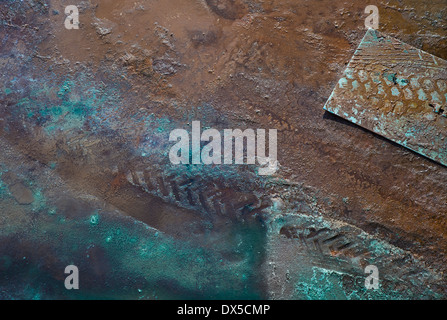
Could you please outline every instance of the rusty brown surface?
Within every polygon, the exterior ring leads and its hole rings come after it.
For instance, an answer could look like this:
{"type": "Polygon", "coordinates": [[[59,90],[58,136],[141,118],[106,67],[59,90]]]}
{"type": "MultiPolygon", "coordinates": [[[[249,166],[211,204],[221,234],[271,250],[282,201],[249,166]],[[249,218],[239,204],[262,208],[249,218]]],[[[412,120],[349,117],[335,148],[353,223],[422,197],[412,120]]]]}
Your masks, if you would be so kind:
{"type": "MultiPolygon", "coordinates": [[[[218,244],[234,241],[228,221],[257,220],[260,213],[268,231],[262,263],[256,266],[262,279],[261,296],[271,298],[303,298],[305,290],[297,292],[295,287],[315,275],[314,267],[345,275],[344,289],[357,287],[352,281],[362,276],[365,264],[373,262],[383,268],[389,290],[401,291],[404,297],[421,298],[445,297],[447,255],[447,171],[445,167],[323,111],[323,107],[364,35],[365,1],[229,1],[155,1],[147,2],[98,0],[80,3],[80,30],[63,29],[63,3],[31,1],[25,12],[16,13],[2,4],[2,19],[9,22],[1,27],[3,81],[9,84],[16,76],[25,88],[2,97],[1,139],[16,152],[46,167],[57,161],[55,172],[75,195],[90,194],[110,209],[143,222],[175,239],[194,241],[205,247],[216,248],[234,264],[234,257],[218,244]],[[176,181],[166,167],[167,136],[156,132],[159,119],[167,119],[176,127],[186,128],[193,119],[215,128],[278,128],[278,174],[262,185],[251,171],[241,170],[239,178],[222,182],[215,192],[222,191],[221,203],[231,203],[235,197],[259,199],[258,211],[249,218],[239,211],[232,216],[204,214],[202,203],[190,208],[161,190],[166,180],[159,182],[159,190],[149,194],[140,188],[131,175],[148,169],[155,177],[176,181]],[[18,77],[21,63],[32,64],[29,77],[42,78],[49,72],[56,78],[75,78],[85,73],[85,83],[96,83],[112,100],[104,102],[95,127],[65,127],[48,134],[43,125],[14,113],[19,99],[31,94],[25,89],[32,86],[26,77],[18,77]],[[308,247],[307,237],[321,243],[337,234],[357,244],[350,250],[341,250],[346,243],[308,247]],[[148,135],[156,152],[151,158],[141,156],[141,150],[147,147],[148,135]],[[148,126],[140,118],[149,115],[158,120],[148,126]],[[312,233],[319,230],[326,235],[315,238],[312,233]],[[377,247],[377,240],[386,248],[382,253],[377,247]],[[110,88],[115,88],[119,98],[114,98],[110,88]]],[[[443,59],[447,59],[446,1],[377,1],[380,12],[380,31],[443,59]]],[[[199,172],[195,192],[206,195],[218,183],[199,172]]],[[[25,216],[21,207],[16,213],[9,211],[8,216],[22,222],[25,216]]],[[[45,99],[57,99],[57,91],[52,89],[45,99]]],[[[350,296],[334,289],[333,298],[350,296]]],[[[74,99],[88,89],[84,88],[72,93],[74,99]]]]}
{"type": "Polygon", "coordinates": [[[365,35],[356,52],[324,108],[329,111],[345,119],[370,130],[414,151],[442,164],[447,165],[447,141],[445,140],[447,127],[447,115],[444,111],[447,105],[447,61],[431,55],[371,29],[365,35]]]}

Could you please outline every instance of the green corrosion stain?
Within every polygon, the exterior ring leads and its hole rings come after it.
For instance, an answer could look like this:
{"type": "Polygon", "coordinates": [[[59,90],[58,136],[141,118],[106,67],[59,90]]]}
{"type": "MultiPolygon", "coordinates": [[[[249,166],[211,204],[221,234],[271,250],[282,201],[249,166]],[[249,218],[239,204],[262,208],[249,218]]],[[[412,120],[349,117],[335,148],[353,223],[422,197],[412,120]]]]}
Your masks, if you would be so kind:
{"type": "Polygon", "coordinates": [[[50,111],[53,116],[57,117],[61,115],[62,115],[63,111],[62,107],[60,106],[54,106],[56,107],[52,107],[50,111]]]}
{"type": "Polygon", "coordinates": [[[347,68],[345,72],[346,77],[349,79],[353,79],[354,70],[351,68],[347,68]]]}
{"type": "Polygon", "coordinates": [[[378,289],[367,290],[365,286],[365,277],[362,273],[356,276],[341,272],[318,267],[312,267],[310,274],[304,275],[300,275],[300,280],[295,283],[295,297],[299,299],[314,300],[390,300],[403,299],[403,296],[398,292],[390,290],[384,290],[380,284],[378,289]],[[347,283],[351,283],[348,287],[347,283]]]}
{"type": "Polygon", "coordinates": [[[388,246],[388,245],[381,241],[376,240],[372,240],[370,244],[370,248],[372,252],[379,256],[382,255],[389,255],[393,253],[392,250],[392,248],[388,246]]]}
{"type": "Polygon", "coordinates": [[[96,214],[91,215],[89,219],[90,224],[94,226],[99,224],[99,214],[96,213],[96,214]]]}
{"type": "MultiPolygon", "coordinates": [[[[33,232],[24,233],[24,241],[39,244],[43,243],[51,248],[61,265],[78,264],[85,265],[84,278],[96,279],[96,271],[100,269],[103,280],[88,282],[78,290],[67,290],[51,274],[45,266],[42,262],[47,257],[29,258],[26,264],[22,263],[25,279],[16,280],[29,284],[29,289],[19,292],[19,297],[28,299],[35,297],[46,299],[57,297],[76,299],[135,299],[139,298],[148,299],[260,299],[265,297],[261,289],[263,278],[259,277],[257,269],[262,265],[263,257],[261,253],[265,245],[265,230],[256,224],[236,224],[230,231],[228,240],[215,244],[220,248],[203,247],[199,244],[177,239],[151,228],[140,222],[125,218],[115,218],[102,213],[100,224],[98,211],[88,218],[76,218],[66,219],[63,223],[57,219],[63,215],[48,216],[45,222],[37,220],[33,232]],[[32,282],[30,276],[38,275],[39,283],[46,283],[44,288],[32,282]],[[60,241],[50,241],[46,239],[60,239],[60,241]]],[[[15,264],[9,257],[3,258],[0,254],[0,267],[15,264]]],[[[17,269],[4,268],[10,271],[10,278],[17,269]]],[[[7,285],[14,287],[14,283],[7,285]]]]}
{"type": "Polygon", "coordinates": [[[373,73],[371,77],[374,83],[381,83],[380,78],[380,73],[376,72],[374,73],[373,73]]]}
{"type": "Polygon", "coordinates": [[[419,86],[418,78],[414,77],[415,78],[411,78],[410,83],[413,88],[418,88],[419,86]]]}
{"type": "Polygon", "coordinates": [[[6,184],[5,184],[1,178],[3,173],[4,172],[0,172],[0,198],[4,198],[8,193],[8,189],[6,184]]]}
{"type": "Polygon", "coordinates": [[[387,84],[390,85],[394,83],[394,84],[398,83],[396,81],[396,75],[395,73],[391,74],[387,73],[384,73],[383,76],[387,84]]]}
{"type": "Polygon", "coordinates": [[[58,96],[64,97],[66,95],[71,92],[71,88],[74,84],[73,81],[65,81],[61,87],[60,88],[57,94],[58,94],[58,96]]]}
{"type": "Polygon", "coordinates": [[[112,89],[108,90],[104,92],[95,88],[95,84],[87,80],[81,75],[77,81],[68,80],[64,81],[60,86],[45,83],[33,86],[29,96],[20,100],[17,104],[16,112],[21,115],[25,114],[28,119],[35,125],[43,127],[46,133],[50,135],[58,130],[67,131],[75,129],[85,129],[84,125],[88,122],[96,121],[101,119],[97,117],[102,111],[102,107],[110,105],[116,105],[114,102],[117,96],[116,92],[112,89]]]}
{"type": "Polygon", "coordinates": [[[435,91],[431,93],[432,101],[436,102],[440,104],[442,103],[440,95],[439,96],[438,92],[435,91]]]}
{"type": "Polygon", "coordinates": [[[406,79],[397,78],[396,81],[399,85],[403,87],[407,85],[410,82],[406,79]]]}
{"type": "Polygon", "coordinates": [[[419,89],[417,93],[418,93],[418,96],[419,100],[424,101],[428,100],[427,99],[425,92],[421,89],[419,89]]]}
{"type": "Polygon", "coordinates": [[[34,190],[33,193],[34,200],[32,203],[32,210],[37,212],[38,211],[45,210],[46,208],[46,199],[42,191],[31,183],[28,185],[34,190]]]}
{"type": "Polygon", "coordinates": [[[335,299],[339,300],[348,298],[344,290],[341,280],[342,274],[334,271],[316,267],[312,267],[312,275],[310,279],[303,279],[295,284],[295,294],[300,298],[308,300],[322,300],[335,299]]]}
{"type": "Polygon", "coordinates": [[[339,81],[339,87],[342,88],[343,88],[347,85],[348,81],[346,78],[341,78],[339,81]]]}
{"type": "Polygon", "coordinates": [[[159,126],[157,129],[157,132],[162,133],[160,132],[165,132],[169,126],[171,122],[169,119],[165,118],[161,118],[157,119],[159,126]]]}

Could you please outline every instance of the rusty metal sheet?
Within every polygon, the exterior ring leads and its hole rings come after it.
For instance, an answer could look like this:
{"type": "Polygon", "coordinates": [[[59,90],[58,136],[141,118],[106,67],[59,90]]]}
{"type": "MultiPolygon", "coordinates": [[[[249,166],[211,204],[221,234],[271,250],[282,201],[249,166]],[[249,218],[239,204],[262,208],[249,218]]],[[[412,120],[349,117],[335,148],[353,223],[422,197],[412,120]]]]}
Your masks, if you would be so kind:
{"type": "MultiPolygon", "coordinates": [[[[369,1],[240,0],[72,1],[69,7],[78,6],[79,24],[66,14],[67,1],[5,0],[0,1],[0,250],[0,299],[134,299],[138,300],[217,299],[400,299],[447,299],[447,168],[417,156],[399,156],[406,151],[369,134],[352,134],[359,129],[321,117],[321,109],[365,32],[362,16],[369,1]],[[192,121],[200,121],[202,129],[276,129],[279,168],[273,176],[261,176],[253,165],[172,165],[168,154],[174,143],[168,139],[175,128],[191,132],[192,121]],[[79,266],[79,290],[66,290],[64,272],[67,265],[79,266]],[[66,29],[64,19],[72,20],[74,28],[66,29]],[[371,266],[377,267],[378,277],[368,273],[371,266]],[[374,282],[379,288],[367,285],[368,278],[374,282]]],[[[425,1],[376,0],[380,12],[380,30],[410,44],[424,43],[424,50],[447,60],[447,18],[445,0],[425,1]]]]}
{"type": "Polygon", "coordinates": [[[370,28],[366,33],[343,75],[327,102],[324,109],[391,140],[418,153],[447,166],[447,61],[439,58],[370,28]]]}

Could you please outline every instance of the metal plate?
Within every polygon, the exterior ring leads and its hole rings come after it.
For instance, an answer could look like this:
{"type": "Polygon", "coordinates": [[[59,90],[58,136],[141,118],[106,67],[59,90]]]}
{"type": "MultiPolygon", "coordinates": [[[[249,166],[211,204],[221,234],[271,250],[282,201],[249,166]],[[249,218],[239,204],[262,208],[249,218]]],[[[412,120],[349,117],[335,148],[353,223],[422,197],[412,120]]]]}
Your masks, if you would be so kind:
{"type": "Polygon", "coordinates": [[[447,166],[447,61],[434,56],[395,39],[382,34],[375,30],[368,30],[339,82],[325,105],[324,109],[389,139],[416,152],[447,166]]]}

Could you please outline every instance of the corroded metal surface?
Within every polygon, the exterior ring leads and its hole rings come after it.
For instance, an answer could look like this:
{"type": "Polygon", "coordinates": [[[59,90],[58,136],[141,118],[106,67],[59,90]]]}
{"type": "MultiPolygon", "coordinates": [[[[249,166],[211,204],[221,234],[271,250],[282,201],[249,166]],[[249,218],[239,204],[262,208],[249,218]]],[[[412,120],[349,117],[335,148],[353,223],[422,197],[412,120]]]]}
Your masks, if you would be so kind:
{"type": "MultiPolygon", "coordinates": [[[[0,1],[0,148],[0,298],[97,298],[170,299],[189,298],[352,299],[447,298],[447,168],[321,110],[365,33],[364,10],[370,1],[238,0],[192,1],[186,0],[120,1],[96,0],[79,2],[80,23],[78,31],[63,28],[65,2],[42,0],[0,1]],[[222,131],[227,128],[277,128],[279,169],[273,176],[259,176],[253,166],[172,165],[169,161],[169,132],[176,128],[190,129],[192,120],[222,131]],[[64,266],[73,263],[79,266],[82,280],[80,291],[68,291],[62,286],[64,266]],[[380,270],[381,289],[372,292],[364,287],[366,265],[375,264],[380,270]]],[[[446,1],[384,0],[376,2],[380,12],[380,30],[431,54],[447,59],[446,1]]]]}
{"type": "Polygon", "coordinates": [[[339,82],[326,104],[324,109],[383,136],[447,166],[447,61],[406,44],[396,39],[384,35],[376,30],[368,30],[339,82]]]}

